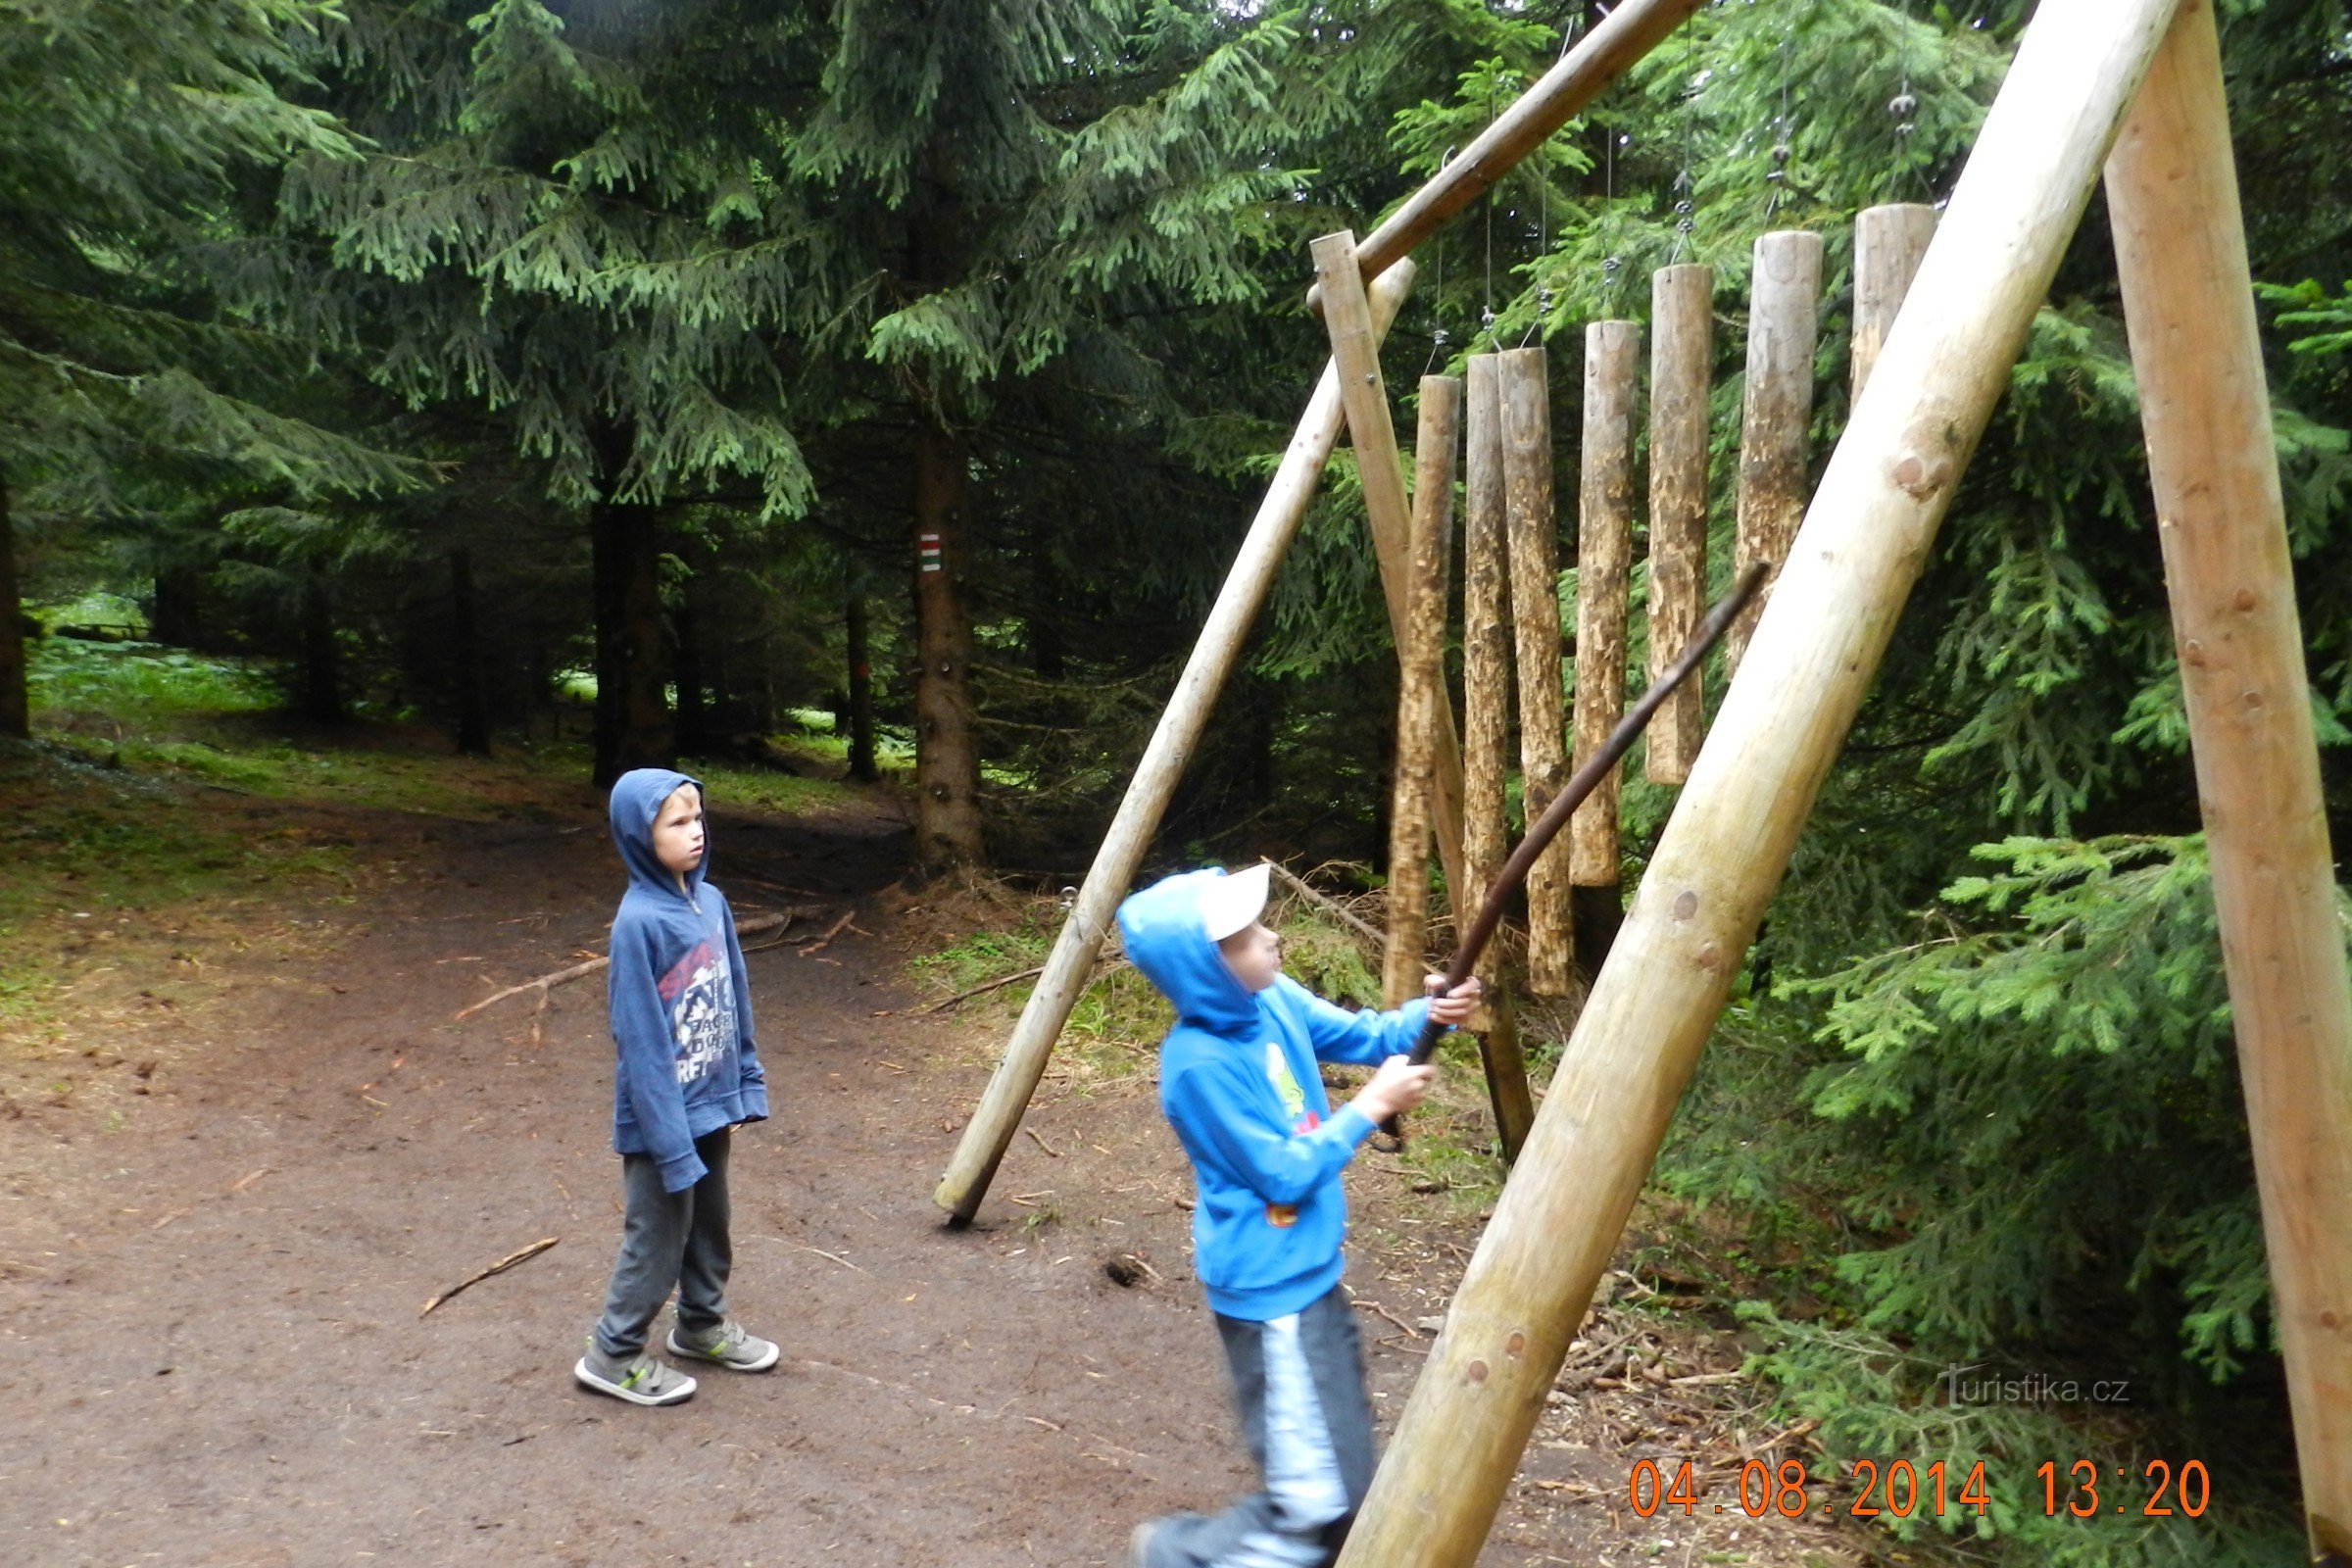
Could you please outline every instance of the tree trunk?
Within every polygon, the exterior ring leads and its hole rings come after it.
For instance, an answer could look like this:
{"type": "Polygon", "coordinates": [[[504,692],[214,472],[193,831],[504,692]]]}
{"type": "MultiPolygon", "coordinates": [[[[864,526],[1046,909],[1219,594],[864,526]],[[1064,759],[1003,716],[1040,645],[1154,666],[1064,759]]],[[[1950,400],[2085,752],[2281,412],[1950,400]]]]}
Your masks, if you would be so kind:
{"type": "Polygon", "coordinates": [[[448,552],[453,618],[454,674],[458,709],[457,747],[462,754],[484,757],[491,755],[483,678],[484,660],[478,632],[476,596],[468,550],[455,549],[448,552]]]}
{"type": "Polygon", "coordinates": [[[0,473],[0,738],[29,739],[29,710],[25,630],[6,478],[0,473]]]}
{"type": "Polygon", "coordinates": [[[597,687],[593,782],[606,788],[630,768],[675,765],[675,741],[664,690],[663,629],[659,579],[659,541],[656,513],[647,506],[598,503],[592,520],[597,634],[597,687]]]}
{"type": "Polygon", "coordinates": [[[845,651],[848,673],[848,776],[859,782],[874,782],[878,776],[875,752],[874,711],[870,660],[870,630],[867,601],[862,593],[853,589],[847,599],[845,651]]]}
{"type": "Polygon", "coordinates": [[[204,572],[184,565],[159,570],[154,579],[152,608],[149,619],[149,636],[152,641],[175,647],[194,649],[203,647],[203,625],[204,572]]]}
{"type": "Polygon", "coordinates": [[[305,716],[313,723],[326,725],[339,724],[345,716],[329,592],[324,572],[314,565],[308,570],[304,583],[301,638],[302,656],[302,704],[305,716]]]}
{"type": "Polygon", "coordinates": [[[917,428],[914,458],[914,601],[917,658],[914,702],[917,738],[915,833],[917,859],[931,871],[980,861],[984,851],[978,797],[979,770],[969,683],[972,632],[960,592],[964,559],[965,450],[961,439],[926,421],[917,428]]]}
{"type": "Polygon", "coordinates": [[[709,694],[709,669],[705,659],[697,586],[699,571],[691,571],[686,582],[682,584],[678,604],[668,617],[673,636],[675,702],[675,728],[679,750],[690,755],[708,752],[711,744],[711,707],[709,694]]]}

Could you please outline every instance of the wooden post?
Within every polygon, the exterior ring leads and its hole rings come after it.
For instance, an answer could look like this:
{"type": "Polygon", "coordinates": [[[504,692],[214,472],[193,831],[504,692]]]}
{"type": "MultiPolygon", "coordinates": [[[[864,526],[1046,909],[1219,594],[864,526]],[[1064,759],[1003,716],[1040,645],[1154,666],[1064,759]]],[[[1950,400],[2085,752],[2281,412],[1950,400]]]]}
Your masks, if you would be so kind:
{"type": "MultiPolygon", "coordinates": [[[[1807,492],[1807,437],[1813,391],[1813,360],[1817,342],[1822,245],[1819,235],[1806,231],[1775,231],[1758,236],[1754,249],[1737,512],[1736,571],[1758,560],[1774,562],[1776,577],[1804,512],[1807,492]]],[[[1771,577],[1726,639],[1726,671],[1736,671],[1771,591],[1771,577]]]]}
{"type": "Polygon", "coordinates": [[[1936,209],[1923,204],[1889,204],[1865,209],[1858,215],[1855,227],[1854,301],[1850,343],[1850,398],[1857,401],[1936,229],[1936,209]]]}
{"type": "Polygon", "coordinates": [[[2044,0],[2021,46],[1899,320],[1826,473],[1782,579],[1680,798],[1609,961],[1598,976],[1540,1110],[1534,1131],[1453,1299],[1340,1560],[1341,1568],[1466,1568],[1477,1557],[1538,1413],[1608,1259],[1816,795],[1871,680],[1964,467],[2007,380],[2121,119],[2168,24],[2176,0],[2044,0]]]}
{"type": "MultiPolygon", "coordinates": [[[[1710,392],[1712,364],[1711,269],[1688,263],[1654,272],[1650,402],[1649,555],[1648,614],[1650,677],[1656,679],[1682,650],[1701,616],[1705,600],[1710,392]]],[[[1649,782],[1679,785],[1686,780],[1703,734],[1703,670],[1694,672],[1658,710],[1645,737],[1644,769],[1649,782]]]]}
{"type": "Polygon", "coordinates": [[[2352,1007],[2278,468],[2211,0],[2183,0],[2107,167],[2107,193],[2148,452],[2258,1185],[2278,1329],[2286,1374],[2313,1561],[2352,1565],[2352,1007]]]}
{"type": "MultiPolygon", "coordinates": [[[[1063,1024],[1084,988],[1119,902],[1124,898],[1226,678],[1231,673],[1345,425],[1336,368],[1327,365],[1101,846],[1061,931],[934,1196],[956,1224],[971,1220],[1016,1130],[1063,1024]]],[[[1371,290],[1373,330],[1384,333],[1412,284],[1410,265],[1391,270],[1371,290]]]]}
{"type": "Polygon", "coordinates": [[[1508,852],[1505,821],[1511,636],[1498,356],[1490,353],[1467,360],[1463,626],[1465,798],[1464,874],[1454,906],[1465,912],[1479,908],[1508,852]]]}
{"type": "MultiPolygon", "coordinates": [[[[1500,403],[1511,595],[1517,665],[1525,820],[1533,822],[1566,783],[1569,772],[1564,732],[1551,438],[1545,350],[1526,348],[1499,353],[1500,403]]],[[[1530,990],[1539,995],[1565,995],[1571,984],[1573,932],[1567,843],[1558,841],[1538,859],[1526,885],[1529,909],[1528,974],[1530,990]]]]}
{"type": "MultiPolygon", "coordinates": [[[[1410,512],[1386,391],[1378,361],[1379,337],[1372,329],[1351,234],[1344,230],[1315,239],[1311,245],[1318,276],[1326,290],[1325,323],[1330,336],[1363,497],[1396,646],[1401,653],[1410,638],[1408,606],[1410,512]]],[[[1447,888],[1461,887],[1462,791],[1460,745],[1450,706],[1442,691],[1435,748],[1433,807],[1447,888]]]]}
{"type": "MultiPolygon", "coordinates": [[[[1602,320],[1588,324],[1584,383],[1582,468],[1579,499],[1574,761],[1580,765],[1605,743],[1624,711],[1632,542],[1636,416],[1640,327],[1630,320],[1602,320]]],[[[1610,889],[1620,884],[1618,818],[1621,769],[1612,768],[1571,817],[1571,880],[1577,887],[1610,889]]]]}
{"type": "Polygon", "coordinates": [[[1385,1004],[1393,1007],[1423,993],[1427,943],[1428,852],[1433,825],[1437,717],[1444,696],[1447,575],[1456,448],[1459,440],[1464,382],[1459,378],[1427,374],[1420,379],[1409,554],[1407,638],[1401,646],[1396,754],[1388,874],[1389,922],[1384,969],[1385,1004]]]}
{"type": "MultiPolygon", "coordinates": [[[[1455,902],[1458,922],[1480,907],[1508,853],[1505,818],[1512,632],[1507,592],[1507,533],[1498,358],[1490,352],[1467,361],[1463,625],[1465,787],[1465,844],[1463,888],[1455,902]]],[[[1534,1107],[1512,997],[1511,960],[1493,965],[1488,1027],[1479,1035],[1481,1057],[1503,1158],[1514,1162],[1533,1123],[1534,1107]]]]}

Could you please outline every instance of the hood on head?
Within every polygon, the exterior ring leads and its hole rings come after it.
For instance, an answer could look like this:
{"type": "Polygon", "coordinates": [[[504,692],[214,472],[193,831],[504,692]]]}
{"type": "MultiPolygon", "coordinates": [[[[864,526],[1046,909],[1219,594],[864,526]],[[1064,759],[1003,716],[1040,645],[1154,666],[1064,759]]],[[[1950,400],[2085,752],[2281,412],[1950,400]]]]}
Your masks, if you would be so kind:
{"type": "MultiPolygon", "coordinates": [[[[608,804],[612,836],[634,883],[652,886],[675,894],[679,882],[661,861],[652,844],[651,831],[662,803],[681,786],[692,785],[702,791],[701,780],[669,769],[642,768],[626,772],[613,784],[608,804]]],[[[700,890],[710,859],[707,824],[705,856],[684,876],[689,896],[700,890]]]]}
{"type": "Polygon", "coordinates": [[[1206,932],[1201,896],[1227,876],[1221,867],[1174,874],[1127,898],[1116,913],[1127,956],[1173,1004],[1181,1021],[1224,1036],[1255,1030],[1258,1022],[1258,1004],[1232,972],[1206,932]]]}

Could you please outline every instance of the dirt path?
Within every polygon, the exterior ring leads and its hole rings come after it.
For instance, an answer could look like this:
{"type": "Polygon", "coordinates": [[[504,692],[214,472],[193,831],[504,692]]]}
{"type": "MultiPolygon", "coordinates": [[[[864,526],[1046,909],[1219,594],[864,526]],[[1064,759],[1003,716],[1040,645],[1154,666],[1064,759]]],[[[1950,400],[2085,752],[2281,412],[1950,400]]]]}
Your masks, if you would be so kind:
{"type": "MultiPolygon", "coordinates": [[[[1133,1521],[1177,1506],[1212,1506],[1245,1483],[1210,1323],[1184,1263],[1187,1179],[1141,1076],[1112,1092],[1051,1091],[1001,1178],[983,1229],[944,1233],[927,1195],[982,1075],[962,1025],[914,1013],[896,949],[871,914],[827,946],[758,948],[748,961],[777,1117],[738,1140],[735,1311],[788,1349],[783,1371],[758,1379],[710,1372],[687,1406],[641,1412],[580,1391],[568,1377],[617,1242],[617,1164],[609,1151],[610,1053],[597,981],[557,991],[534,1043],[527,998],[452,1024],[454,1007],[599,945],[619,881],[585,795],[563,826],[345,812],[372,890],[308,956],[214,956],[219,1000],[142,1026],[164,1066],[107,1103],[41,1104],[21,1074],[0,1140],[0,1562],[32,1565],[565,1564],[953,1565],[1118,1563],[1133,1521]],[[555,1235],[556,1248],[418,1317],[425,1298],[529,1242],[555,1235]],[[1122,1289],[1104,1262],[1140,1252],[1161,1275],[1122,1289]]],[[[1627,1456],[1562,1429],[1541,1444],[1484,1563],[1705,1561],[1730,1527],[1658,1526],[1619,1516],[1627,1456]]],[[[743,904],[871,902],[900,873],[904,840],[880,814],[800,822],[720,820],[712,875],[743,904]],[[771,894],[741,879],[749,870],[817,896],[771,894]]],[[[1391,1222],[1427,1243],[1356,1263],[1374,1377],[1384,1417],[1400,1406],[1427,1342],[1405,1324],[1440,1300],[1470,1236],[1417,1231],[1408,1207],[1391,1222]]],[[[1369,1170],[1364,1202],[1404,1202],[1403,1178],[1369,1170]]],[[[1806,1562],[1788,1535],[1746,1562],[1806,1562]]]]}

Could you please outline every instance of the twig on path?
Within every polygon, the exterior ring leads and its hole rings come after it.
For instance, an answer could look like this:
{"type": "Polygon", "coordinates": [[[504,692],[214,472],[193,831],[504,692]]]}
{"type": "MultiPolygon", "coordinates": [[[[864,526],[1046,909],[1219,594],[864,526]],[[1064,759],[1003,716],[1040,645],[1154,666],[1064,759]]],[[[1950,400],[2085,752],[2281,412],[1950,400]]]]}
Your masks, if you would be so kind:
{"type": "Polygon", "coordinates": [[[420,1317],[429,1313],[451,1298],[483,1280],[514,1267],[549,1250],[560,1242],[560,1237],[551,1236],[533,1243],[511,1253],[426,1300],[419,1312],[420,1317]]]}
{"type": "Polygon", "coordinates": [[[1054,1149],[1032,1127],[1023,1126],[1022,1130],[1024,1134],[1032,1139],[1049,1156],[1057,1158],[1061,1157],[1060,1152],[1054,1149]]]}
{"type": "MultiPolygon", "coordinates": [[[[609,955],[601,956],[506,988],[461,1009],[453,1015],[453,1021],[460,1021],[499,1002],[535,990],[540,993],[543,1008],[547,993],[556,987],[600,971],[610,964],[609,955]]],[[[794,918],[808,917],[820,911],[814,908],[796,906],[780,911],[758,915],[739,923],[736,928],[738,935],[759,933],[784,927],[794,918]]]]}
{"type": "Polygon", "coordinates": [[[1378,1302],[1362,1297],[1350,1297],[1350,1304],[1370,1311],[1383,1318],[1401,1331],[1409,1338],[1417,1340],[1423,1337],[1420,1331],[1378,1302]]]}
{"type": "Polygon", "coordinates": [[[847,910],[819,937],[810,945],[805,948],[801,956],[805,957],[820,953],[846,928],[852,924],[856,911],[854,907],[847,910]]]}
{"type": "Polygon", "coordinates": [[[1268,861],[1273,874],[1299,896],[1345,924],[1376,947],[1385,947],[1387,938],[1338,901],[1316,889],[1279,862],[1268,861]]]}
{"type": "Polygon", "coordinates": [[[835,1252],[781,1237],[755,1236],[748,1239],[772,1241],[796,1250],[813,1253],[855,1271],[871,1276],[871,1272],[835,1252]]]}

